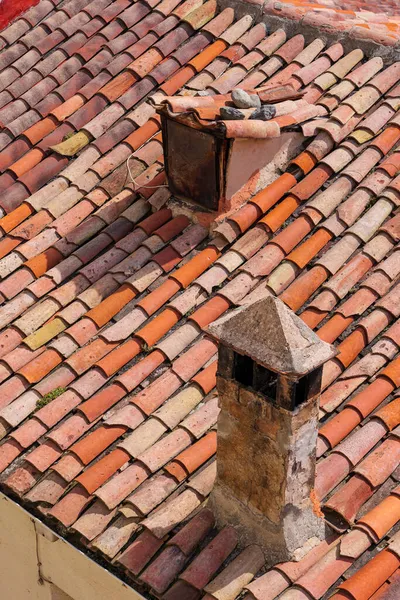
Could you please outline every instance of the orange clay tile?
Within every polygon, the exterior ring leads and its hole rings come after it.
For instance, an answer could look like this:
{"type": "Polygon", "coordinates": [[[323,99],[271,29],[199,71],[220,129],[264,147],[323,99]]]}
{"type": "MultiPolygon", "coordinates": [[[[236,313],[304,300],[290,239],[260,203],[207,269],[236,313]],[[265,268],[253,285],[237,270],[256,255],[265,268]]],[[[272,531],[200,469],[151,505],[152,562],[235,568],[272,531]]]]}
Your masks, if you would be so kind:
{"type": "Polygon", "coordinates": [[[41,210],[25,221],[19,225],[13,230],[12,235],[26,239],[31,239],[40,232],[50,223],[54,220],[46,210],[41,210]]]}
{"type": "Polygon", "coordinates": [[[137,81],[137,77],[132,73],[128,71],[125,71],[113,79],[108,83],[100,89],[98,93],[104,96],[109,102],[113,102],[120,96],[124,93],[137,81]]]}
{"type": "Polygon", "coordinates": [[[327,243],[331,240],[332,236],[326,229],[320,228],[316,233],[311,236],[302,244],[287,256],[287,260],[291,260],[293,262],[300,268],[304,268],[310,261],[314,257],[318,254],[327,243]]]}
{"type": "Polygon", "coordinates": [[[260,218],[261,214],[262,214],[260,208],[254,204],[254,197],[251,202],[250,202],[241,209],[234,215],[229,218],[229,220],[237,224],[241,232],[245,232],[256,220],[260,218]]]}
{"type": "Polygon", "coordinates": [[[295,187],[292,191],[293,194],[301,200],[305,200],[311,197],[329,178],[333,172],[329,166],[323,164],[317,166],[302,179],[295,187]]]}
{"type": "Polygon", "coordinates": [[[180,464],[173,460],[170,464],[165,467],[165,470],[180,483],[188,477],[188,473],[187,472],[180,464]]]}
{"type": "Polygon", "coordinates": [[[400,358],[397,358],[397,359],[393,361],[382,371],[381,375],[382,375],[390,379],[395,387],[399,387],[400,385],[400,358]]]}
{"type": "Polygon", "coordinates": [[[313,169],[317,162],[314,156],[310,152],[304,151],[299,156],[292,160],[290,164],[298,166],[303,172],[305,174],[309,173],[313,169]]]}
{"type": "Polygon", "coordinates": [[[198,384],[206,395],[215,387],[216,383],[216,375],[218,363],[216,359],[214,362],[195,376],[192,381],[198,384]]]}
{"type": "Polygon", "coordinates": [[[148,140],[154,135],[159,132],[160,128],[160,119],[158,115],[151,118],[147,123],[140,127],[126,138],[125,137],[124,143],[128,144],[134,152],[139,148],[148,140]]]}
{"type": "Polygon", "coordinates": [[[200,252],[185,265],[181,267],[171,276],[185,288],[195,279],[200,275],[220,256],[220,252],[214,247],[209,247],[200,252]]]}
{"type": "MultiPolygon", "coordinates": [[[[189,475],[191,474],[215,454],[217,446],[217,435],[215,431],[212,431],[190,447],[185,450],[174,459],[173,463],[177,462],[181,464],[189,475]]],[[[171,472],[168,465],[165,469],[169,472],[171,472]]]]}
{"type": "Polygon", "coordinates": [[[397,126],[392,127],[390,126],[374,140],[371,145],[377,147],[385,156],[389,151],[400,138],[400,128],[397,126]]]}
{"type": "Polygon", "coordinates": [[[24,377],[29,383],[35,383],[39,381],[53,369],[63,361],[58,352],[52,349],[47,349],[46,351],[20,369],[19,369],[18,373],[24,377]]]}
{"type": "Polygon", "coordinates": [[[300,201],[294,196],[289,195],[288,197],[284,199],[281,203],[268,213],[265,217],[260,220],[260,223],[267,225],[272,232],[274,232],[281,227],[286,220],[296,209],[300,205],[300,201]]]}
{"type": "Polygon", "coordinates": [[[194,68],[189,66],[186,66],[181,69],[163,84],[160,88],[168,96],[172,95],[182,87],[196,74],[194,68]]]}
{"type": "Polygon", "coordinates": [[[279,128],[289,127],[296,124],[296,119],[293,117],[289,115],[283,115],[285,116],[277,117],[273,120],[281,127],[279,128]]]}
{"type": "Polygon", "coordinates": [[[183,465],[191,475],[199,467],[215,454],[217,447],[217,431],[211,431],[197,442],[197,443],[190,447],[179,455],[175,459],[183,465]]]}
{"type": "Polygon", "coordinates": [[[86,317],[92,319],[98,327],[102,327],[107,323],[127,304],[137,295],[128,285],[122,285],[119,289],[104,300],[97,306],[86,313],[86,317]]]}
{"type": "Polygon", "coordinates": [[[7,255],[8,254],[22,242],[17,238],[13,238],[9,236],[6,237],[0,240],[0,259],[7,255]]]}
{"type": "Polygon", "coordinates": [[[85,465],[87,465],[110,445],[126,432],[127,428],[122,426],[114,426],[110,427],[102,425],[97,429],[89,434],[84,438],[75,443],[70,449],[85,465]]]}
{"type": "Polygon", "coordinates": [[[256,195],[252,200],[262,211],[264,213],[287,193],[297,182],[296,178],[292,175],[288,173],[284,173],[277,179],[263,190],[256,195]]]}
{"type": "Polygon", "coordinates": [[[141,307],[150,316],[158,310],[182,288],[175,280],[169,278],[153,291],[139,301],[137,305],[141,307]]]}
{"type": "Polygon", "coordinates": [[[4,217],[0,219],[0,227],[3,231],[7,233],[13,230],[17,226],[30,216],[35,212],[33,208],[27,203],[22,203],[19,207],[14,210],[4,217]]]}
{"type": "Polygon", "coordinates": [[[125,390],[120,386],[116,384],[112,384],[111,386],[105,388],[96,394],[79,406],[79,411],[83,413],[90,423],[93,421],[112,407],[118,401],[125,396],[125,390]]]}
{"type": "Polygon", "coordinates": [[[194,58],[188,64],[194,67],[196,70],[198,72],[202,70],[216,57],[228,47],[228,45],[225,41],[221,40],[217,40],[194,58]]]}
{"type": "Polygon", "coordinates": [[[141,352],[141,345],[138,340],[132,339],[110,352],[109,355],[103,358],[97,362],[97,366],[102,369],[107,376],[108,377],[117,371],[141,352]]]}
{"type": "Polygon", "coordinates": [[[42,275],[48,270],[52,268],[64,259],[63,255],[54,248],[50,248],[44,252],[33,258],[28,260],[25,264],[33,273],[36,277],[40,277],[42,275]]]}
{"type": "Polygon", "coordinates": [[[383,500],[378,506],[374,508],[358,520],[357,524],[366,525],[375,535],[379,541],[397,522],[400,518],[400,498],[396,496],[392,495],[383,500]]]}
{"type": "Polygon", "coordinates": [[[91,342],[86,346],[80,349],[67,359],[67,363],[77,374],[81,374],[116,347],[116,342],[108,342],[100,338],[91,342]]]}
{"type": "Polygon", "coordinates": [[[143,78],[157,65],[162,61],[164,57],[160,51],[156,48],[151,48],[144,54],[129,64],[127,68],[133,71],[137,79],[143,78]]]}
{"type": "Polygon", "coordinates": [[[377,411],[373,416],[379,417],[385,424],[390,431],[400,424],[400,397],[394,400],[382,408],[377,411]]]}
{"type": "Polygon", "coordinates": [[[324,341],[329,343],[333,343],[341,334],[353,321],[353,317],[345,317],[341,314],[337,313],[326,323],[318,330],[318,336],[324,341]]]}
{"type": "Polygon", "coordinates": [[[208,301],[201,307],[194,312],[189,318],[198,324],[198,326],[202,328],[206,326],[221,316],[225,312],[229,309],[230,305],[229,301],[218,295],[208,301]]]}
{"type": "Polygon", "coordinates": [[[83,106],[85,102],[83,97],[79,95],[74,95],[69,99],[58,107],[51,111],[51,113],[58,121],[62,122],[74,113],[83,106]]]}
{"type": "Polygon", "coordinates": [[[363,329],[358,328],[350,334],[337,348],[339,352],[335,359],[340,361],[344,367],[350,366],[350,364],[357,356],[361,351],[368,343],[366,335],[363,329]]]}
{"type": "Polygon", "coordinates": [[[346,406],[350,406],[358,410],[364,418],[368,415],[388,396],[392,393],[395,387],[391,381],[389,381],[383,377],[377,377],[370,385],[361,392],[352,398],[346,406]]]}
{"type": "Polygon", "coordinates": [[[55,119],[50,116],[48,116],[32,126],[23,132],[23,136],[27,138],[31,142],[32,146],[36,144],[46,136],[56,129],[57,123],[55,119]]]}
{"type": "Polygon", "coordinates": [[[313,268],[302,276],[297,279],[280,295],[280,299],[286,303],[291,309],[295,311],[299,309],[327,278],[327,273],[323,267],[318,266],[313,268]]]}
{"type": "Polygon", "coordinates": [[[355,409],[345,408],[338,414],[320,428],[319,435],[325,438],[329,443],[332,449],[341,441],[361,422],[361,416],[355,409]]]}
{"type": "Polygon", "coordinates": [[[378,590],[385,582],[398,568],[400,564],[400,559],[396,554],[387,550],[381,551],[375,557],[362,567],[344,583],[340,584],[339,589],[346,591],[353,597],[357,599],[366,598],[370,598],[372,594],[378,590]]]}
{"type": "Polygon", "coordinates": [[[20,177],[29,171],[34,167],[41,162],[45,155],[44,151],[38,148],[34,148],[17,161],[10,166],[9,169],[11,171],[18,177],[20,177]]]}
{"type": "Polygon", "coordinates": [[[278,245],[286,254],[303,239],[309,233],[312,228],[310,223],[304,216],[300,216],[272,239],[273,243],[278,245]]]}
{"type": "Polygon", "coordinates": [[[87,469],[84,473],[77,477],[76,480],[79,483],[91,494],[104,483],[126,463],[130,460],[130,455],[121,448],[116,448],[93,465],[87,469]]]}
{"type": "Polygon", "coordinates": [[[142,339],[147,345],[149,347],[153,346],[158,341],[178,322],[180,317],[176,311],[171,308],[166,308],[162,313],[157,316],[149,323],[139,330],[136,335],[142,339]]]}
{"type": "Polygon", "coordinates": [[[307,309],[299,316],[311,329],[315,329],[321,321],[325,318],[328,313],[327,311],[323,312],[320,310],[313,307],[307,309]]]}
{"type": "MultiPolygon", "coordinates": [[[[363,253],[365,240],[359,239],[359,248],[330,286],[323,290],[300,317],[317,328],[319,337],[333,342],[374,304],[377,310],[338,346],[341,355],[323,366],[323,413],[341,409],[331,421],[324,421],[317,443],[317,455],[328,454],[318,465],[317,491],[326,496],[338,483],[341,487],[325,506],[350,526],[358,511],[377,489],[382,477],[393,473],[398,454],[397,426],[400,422],[400,397],[381,407],[400,380],[395,358],[400,342],[396,324],[387,331],[383,328],[398,317],[395,293],[381,303],[377,297],[396,284],[398,275],[397,230],[393,224],[397,199],[400,152],[389,153],[400,139],[395,112],[398,107],[400,62],[386,69],[378,57],[347,73],[354,51],[337,64],[343,49],[339,43],[326,50],[318,39],[316,56],[311,43],[299,57],[284,29],[268,36],[263,23],[253,24],[249,14],[231,26],[235,12],[229,7],[199,33],[194,32],[215,16],[215,1],[188,0],[176,9],[177,0],[164,0],[151,12],[156,3],[107,0],[103,21],[82,27],[88,40],[83,52],[55,69],[65,50],[44,57],[43,85],[35,86],[42,63],[29,65],[37,50],[26,48],[25,35],[49,0],[38,0],[37,8],[0,35],[6,89],[0,95],[0,114],[9,123],[0,136],[0,162],[8,171],[1,184],[5,189],[13,176],[32,178],[39,189],[18,206],[25,193],[20,183],[5,191],[0,203],[8,215],[0,220],[0,264],[3,290],[0,296],[0,376],[3,406],[0,422],[0,472],[46,433],[50,440],[25,457],[31,466],[11,464],[9,483],[17,494],[33,488],[26,500],[54,505],[51,516],[81,532],[91,531],[101,551],[112,559],[128,546],[120,561],[128,577],[146,570],[148,594],[158,594],[151,581],[165,558],[171,559],[160,579],[171,577],[164,600],[197,600],[205,583],[237,556],[228,556],[237,542],[233,527],[225,565],[211,556],[209,578],[196,588],[179,575],[209,542],[210,520],[202,535],[183,547],[175,540],[188,529],[181,524],[208,497],[215,474],[217,397],[201,403],[159,447],[183,436],[186,442],[157,465],[156,445],[167,432],[160,416],[151,414],[185,388],[187,410],[216,389],[217,346],[199,331],[243,298],[258,298],[268,292],[268,276],[276,266],[288,286],[280,297],[297,311],[332,277],[324,266],[306,267],[336,236],[334,222],[330,233],[321,224],[323,218],[345,218],[368,208],[382,195],[390,213],[363,253]],[[160,119],[152,106],[165,94],[206,104],[220,99],[198,96],[196,86],[240,86],[248,81],[285,81],[302,67],[315,76],[328,65],[320,86],[309,80],[305,98],[310,102],[322,101],[327,118],[310,119],[303,128],[304,145],[285,172],[256,195],[241,193],[245,205],[227,216],[216,237],[191,235],[188,218],[179,216],[178,204],[170,211],[168,189],[154,190],[166,182],[162,156],[140,176],[131,203],[93,233],[89,227],[99,219],[92,216],[47,251],[21,265],[17,245],[38,236],[54,220],[45,207],[56,202],[62,222],[89,200],[97,208],[110,201],[121,185],[133,186],[124,179],[124,154],[130,146],[142,158],[156,146],[161,149],[160,119]],[[339,204],[325,215],[312,208],[286,223],[334,175],[329,167],[317,164],[336,147],[323,125],[338,131],[336,164],[363,153],[364,129],[376,163],[375,174],[361,185],[350,213],[339,204]],[[42,347],[40,356],[25,346],[16,321],[52,290],[65,308],[69,327],[42,347]],[[42,169],[44,153],[71,133],[84,131],[91,119],[97,142],[69,160],[78,174],[67,195],[56,196],[64,172],[53,182],[42,169]],[[136,229],[140,239],[154,234],[143,276],[159,276],[148,288],[138,290],[119,273],[100,269],[102,251],[132,253],[123,237],[136,229]],[[370,131],[350,105],[358,88],[360,107],[381,93],[378,126],[370,131]],[[144,485],[145,500],[118,506],[151,473],[136,463],[125,469],[140,453],[153,462],[154,474],[144,485]],[[114,149],[122,162],[103,182],[97,178],[99,155],[114,149]],[[108,343],[101,330],[132,303],[135,315],[125,315],[130,328],[124,335],[124,318],[110,337],[120,344],[108,343]],[[74,388],[37,412],[37,396],[70,384],[74,388]],[[100,304],[78,294],[89,286],[103,295],[100,304]],[[128,434],[139,454],[114,447],[128,434]],[[380,444],[380,451],[348,477],[350,470],[380,444]],[[212,244],[222,245],[226,235],[220,265],[211,268],[219,254],[212,244]],[[190,284],[205,273],[204,291],[190,284]],[[344,367],[365,350],[365,355],[346,373],[344,367]],[[83,283],[91,262],[95,271],[92,281],[83,283]],[[70,66],[79,70],[58,87],[70,66]],[[241,240],[241,235],[265,216],[261,224],[241,240]],[[7,86],[19,65],[25,72],[7,86]],[[165,56],[150,46],[160,39],[165,56]],[[181,310],[164,308],[173,297],[181,310]],[[108,504],[90,503],[94,492],[108,504]],[[117,99],[116,112],[101,109],[117,99]],[[151,511],[144,533],[135,533],[151,511]],[[24,101],[33,108],[18,117],[24,101]],[[373,281],[362,278],[376,266],[373,281]],[[107,27],[102,38],[92,26],[107,27]],[[134,324],[137,315],[141,329],[137,337],[134,324]],[[309,48],[316,66],[306,62],[309,48]],[[363,417],[372,417],[365,427],[359,427],[363,417]],[[153,350],[151,345],[163,338],[165,343],[153,350]],[[141,82],[134,72],[149,75],[141,82]],[[49,464],[66,450],[60,462],[49,464]],[[342,118],[346,131],[336,126],[342,118]],[[162,349],[173,359],[172,367],[162,349]],[[349,433],[344,445],[336,446],[349,433]]],[[[294,574],[300,563],[286,563],[266,573],[267,587],[255,594],[323,597],[373,539],[376,544],[398,520],[400,488],[382,502],[382,511],[367,513],[351,533],[310,562],[307,554],[304,574],[294,574]],[[299,586],[291,587],[303,575],[299,586]]],[[[385,29],[397,33],[400,28],[391,16],[363,11],[364,23],[357,22],[359,12],[341,12],[334,24],[334,8],[295,0],[288,0],[280,12],[291,19],[308,12],[304,20],[325,27],[324,18],[341,30],[352,27],[350,37],[371,33],[389,43],[385,29]]],[[[381,600],[383,587],[392,583],[382,571],[369,588],[336,589],[335,599],[381,600]]],[[[40,44],[47,27],[46,18],[33,31],[40,44]]],[[[277,122],[294,123],[293,110],[284,111],[277,122]]],[[[68,34],[58,32],[49,39],[53,49],[68,34]]],[[[302,73],[288,82],[302,93],[302,73]]],[[[252,595],[237,585],[231,598],[252,595]]],[[[84,21],[95,11],[77,6],[84,21]]],[[[66,3],[62,10],[72,17],[76,8],[66,3]]],[[[76,35],[66,41],[73,55],[76,35]]]]}
{"type": "Polygon", "coordinates": [[[165,361],[165,355],[159,350],[157,349],[140,360],[127,371],[118,377],[118,381],[126,388],[128,392],[132,391],[135,388],[165,361]]]}
{"type": "MultiPolygon", "coordinates": [[[[331,596],[330,600],[349,600],[349,596],[348,596],[347,592],[341,592],[339,591],[335,593],[331,596]]],[[[374,599],[372,600],[378,600],[372,597],[370,597],[374,599]]]]}

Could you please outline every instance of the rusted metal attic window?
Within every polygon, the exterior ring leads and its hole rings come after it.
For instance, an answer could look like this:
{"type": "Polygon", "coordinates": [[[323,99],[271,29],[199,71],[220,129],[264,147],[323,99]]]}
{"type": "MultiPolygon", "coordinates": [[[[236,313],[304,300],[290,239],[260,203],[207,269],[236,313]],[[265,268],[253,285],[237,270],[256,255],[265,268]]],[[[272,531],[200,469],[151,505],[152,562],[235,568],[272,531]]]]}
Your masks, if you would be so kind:
{"type": "Polygon", "coordinates": [[[225,148],[222,140],[210,134],[184,125],[168,118],[163,124],[163,133],[166,171],[168,176],[169,188],[173,195],[186,201],[193,201],[204,207],[213,211],[218,211],[223,177],[221,170],[225,148]]]}
{"type": "Polygon", "coordinates": [[[278,86],[274,89],[256,90],[250,95],[244,90],[233,90],[231,94],[222,96],[163,97],[156,106],[161,119],[165,169],[170,190],[176,199],[196,205],[198,211],[209,211],[215,216],[227,213],[243,204],[257,191],[265,187],[266,178],[275,179],[280,168],[293,157],[304,140],[304,136],[298,132],[282,132],[277,120],[273,118],[277,110],[274,103],[285,103],[295,110],[302,94],[296,91],[290,86],[278,86]],[[250,108],[234,108],[239,105],[235,94],[244,95],[256,103],[250,108]]]}

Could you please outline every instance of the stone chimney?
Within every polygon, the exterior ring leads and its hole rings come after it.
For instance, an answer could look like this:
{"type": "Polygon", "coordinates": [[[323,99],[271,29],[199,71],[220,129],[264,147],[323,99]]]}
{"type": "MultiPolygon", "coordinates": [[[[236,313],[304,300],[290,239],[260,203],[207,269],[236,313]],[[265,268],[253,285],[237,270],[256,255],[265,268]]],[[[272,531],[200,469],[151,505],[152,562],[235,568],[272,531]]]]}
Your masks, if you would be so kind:
{"type": "Polygon", "coordinates": [[[317,431],[322,365],[337,353],[334,347],[320,340],[316,334],[280,300],[271,296],[249,305],[244,305],[216,321],[208,328],[208,332],[219,341],[219,357],[217,383],[221,411],[218,420],[217,479],[209,501],[219,525],[232,524],[237,528],[242,544],[256,543],[263,547],[268,564],[294,559],[297,560],[325,535],[324,521],[314,494],[317,431]]]}

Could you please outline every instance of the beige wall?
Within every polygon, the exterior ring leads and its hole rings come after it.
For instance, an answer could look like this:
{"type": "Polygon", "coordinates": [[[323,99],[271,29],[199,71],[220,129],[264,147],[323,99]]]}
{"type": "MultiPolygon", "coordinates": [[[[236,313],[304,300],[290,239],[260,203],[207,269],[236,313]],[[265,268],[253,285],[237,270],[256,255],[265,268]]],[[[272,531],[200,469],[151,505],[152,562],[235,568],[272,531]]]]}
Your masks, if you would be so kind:
{"type": "Polygon", "coordinates": [[[19,506],[0,493],[0,600],[141,600],[143,597],[127,586],[85,555],[54,534],[38,520],[31,516],[19,506]]]}

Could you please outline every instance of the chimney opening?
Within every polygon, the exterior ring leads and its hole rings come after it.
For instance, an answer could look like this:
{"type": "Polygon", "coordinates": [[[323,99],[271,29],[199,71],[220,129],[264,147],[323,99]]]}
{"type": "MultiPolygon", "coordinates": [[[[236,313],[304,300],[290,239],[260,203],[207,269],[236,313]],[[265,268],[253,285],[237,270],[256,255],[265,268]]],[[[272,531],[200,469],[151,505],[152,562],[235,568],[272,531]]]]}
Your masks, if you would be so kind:
{"type": "Polygon", "coordinates": [[[304,403],[314,398],[320,393],[322,374],[322,367],[320,367],[298,379],[293,379],[283,376],[280,378],[280,382],[277,403],[288,410],[294,410],[304,403]]]}
{"type": "Polygon", "coordinates": [[[262,395],[269,401],[286,409],[293,411],[303,403],[308,401],[318,395],[321,388],[322,368],[320,367],[300,378],[291,378],[277,373],[255,362],[248,356],[233,352],[233,362],[234,368],[231,374],[233,379],[237,381],[240,385],[250,388],[262,395]]]}
{"type": "Polygon", "coordinates": [[[243,386],[250,387],[255,391],[260,393],[268,398],[271,402],[275,403],[276,401],[278,374],[254,362],[250,357],[236,353],[234,353],[234,372],[233,376],[235,380],[243,386]]]}

